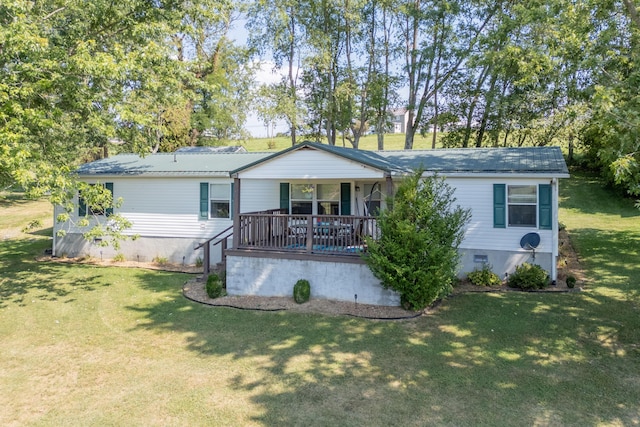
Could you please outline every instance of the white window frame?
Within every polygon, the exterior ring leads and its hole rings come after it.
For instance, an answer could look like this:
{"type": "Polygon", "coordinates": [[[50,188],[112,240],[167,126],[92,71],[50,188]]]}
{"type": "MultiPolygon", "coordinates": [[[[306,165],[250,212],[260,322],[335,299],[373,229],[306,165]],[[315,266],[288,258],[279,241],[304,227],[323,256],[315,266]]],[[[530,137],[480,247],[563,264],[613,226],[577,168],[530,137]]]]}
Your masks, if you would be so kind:
{"type": "MultiPolygon", "coordinates": [[[[335,215],[340,215],[341,209],[340,187],[340,183],[332,182],[322,182],[310,184],[308,183],[291,182],[290,184],[289,211],[293,213],[293,202],[311,203],[311,215],[318,215],[318,209],[319,203],[333,202],[337,202],[338,208],[338,213],[335,215]],[[338,187],[337,198],[336,200],[322,199],[318,198],[318,185],[334,185],[338,187]],[[304,198],[294,198],[294,186],[306,186],[312,189],[309,193],[312,197],[304,198]]],[[[325,213],[325,215],[333,215],[330,213],[325,213]]],[[[309,215],[307,214],[298,214],[301,215],[309,215]]]]}
{"type": "Polygon", "coordinates": [[[538,204],[539,200],[538,189],[538,185],[534,184],[506,184],[506,192],[507,226],[511,228],[538,228],[538,224],[539,220],[538,215],[538,204]],[[511,212],[511,207],[516,207],[518,206],[532,206],[534,210],[533,217],[534,215],[534,224],[516,224],[512,223],[511,212]],[[517,187],[521,188],[530,187],[534,189],[534,193],[535,201],[527,200],[527,196],[528,195],[523,195],[513,194],[513,200],[509,190],[517,187]],[[521,200],[517,200],[519,195],[521,200]]]}
{"type": "Polygon", "coordinates": [[[209,183],[209,219],[231,219],[231,183],[209,183]],[[213,203],[226,203],[228,207],[227,210],[227,215],[225,216],[214,215],[213,203]],[[213,187],[223,187],[227,187],[226,195],[228,196],[226,198],[222,197],[222,193],[215,192],[213,187]]]}

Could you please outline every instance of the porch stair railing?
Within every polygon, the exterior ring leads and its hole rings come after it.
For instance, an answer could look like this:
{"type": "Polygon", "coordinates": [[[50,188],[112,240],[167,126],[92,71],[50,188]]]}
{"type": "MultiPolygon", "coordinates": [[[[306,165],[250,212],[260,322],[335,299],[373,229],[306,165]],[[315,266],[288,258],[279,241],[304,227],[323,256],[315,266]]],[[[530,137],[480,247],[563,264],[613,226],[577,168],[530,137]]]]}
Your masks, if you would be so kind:
{"type": "Polygon", "coordinates": [[[227,239],[233,235],[233,224],[219,233],[195,247],[194,250],[202,248],[204,249],[203,260],[203,281],[207,281],[208,277],[211,272],[210,253],[211,248],[219,244],[221,245],[221,252],[222,256],[221,263],[223,271],[226,270],[226,259],[227,239]],[[213,245],[210,243],[214,242],[213,245]]]}

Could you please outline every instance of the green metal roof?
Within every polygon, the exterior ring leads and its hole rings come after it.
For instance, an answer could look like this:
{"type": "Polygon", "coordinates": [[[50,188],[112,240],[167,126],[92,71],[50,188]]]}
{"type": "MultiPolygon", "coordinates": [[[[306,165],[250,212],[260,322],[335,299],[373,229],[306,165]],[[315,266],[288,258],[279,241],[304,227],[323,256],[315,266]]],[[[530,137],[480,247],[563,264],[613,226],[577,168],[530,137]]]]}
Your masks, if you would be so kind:
{"type": "Polygon", "coordinates": [[[360,150],[311,142],[304,142],[231,171],[232,174],[248,169],[290,152],[306,148],[318,149],[380,170],[392,174],[406,174],[420,168],[429,171],[445,174],[463,174],[524,173],[562,175],[568,176],[568,170],[561,151],[559,147],[480,148],[455,149],[415,150],[389,151],[374,151],[360,150]]]}
{"type": "Polygon", "coordinates": [[[212,176],[229,177],[229,172],[246,164],[254,162],[270,155],[270,153],[201,153],[177,152],[179,153],[165,153],[151,154],[144,157],[133,154],[122,154],[82,165],[76,172],[81,176],[117,175],[122,176],[212,176]]]}
{"type": "Polygon", "coordinates": [[[304,149],[317,149],[371,167],[390,174],[406,174],[420,168],[442,174],[539,174],[568,177],[568,170],[561,151],[559,147],[480,148],[389,151],[368,151],[311,142],[305,142],[276,153],[239,152],[231,153],[184,152],[153,154],[143,157],[133,154],[124,154],[82,165],[77,171],[80,176],[116,175],[125,176],[213,176],[228,177],[234,174],[262,164],[291,152],[304,149]]]}
{"type": "Polygon", "coordinates": [[[405,173],[420,168],[430,171],[445,174],[486,173],[520,173],[568,175],[568,170],[563,156],[559,147],[519,147],[517,148],[478,148],[456,149],[417,150],[378,152],[376,153],[385,158],[396,167],[396,171],[405,173]]]}

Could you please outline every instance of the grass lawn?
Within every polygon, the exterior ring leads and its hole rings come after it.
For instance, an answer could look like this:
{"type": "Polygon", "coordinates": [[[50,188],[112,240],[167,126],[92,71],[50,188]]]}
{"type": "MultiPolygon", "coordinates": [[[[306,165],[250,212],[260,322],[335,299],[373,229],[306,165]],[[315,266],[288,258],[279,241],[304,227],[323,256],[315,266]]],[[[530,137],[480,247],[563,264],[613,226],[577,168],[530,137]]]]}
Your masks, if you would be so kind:
{"type": "MultiPolygon", "coordinates": [[[[291,141],[290,137],[275,137],[273,138],[253,138],[241,141],[229,141],[227,145],[242,145],[249,151],[279,151],[291,147],[291,141]]],[[[403,150],[405,142],[405,134],[386,134],[384,140],[384,146],[385,150],[403,150]]],[[[432,134],[426,134],[424,137],[417,133],[414,139],[414,149],[431,149],[432,145],[432,134]]],[[[377,150],[377,135],[368,135],[361,138],[359,142],[359,148],[365,150],[377,150]]],[[[340,138],[336,143],[336,146],[343,147],[343,142],[340,138]]],[[[345,139],[344,146],[352,149],[352,145],[345,139]]],[[[307,140],[303,137],[298,137],[297,141],[300,142],[307,140]]],[[[441,133],[438,133],[438,141],[439,141],[441,133]]],[[[326,140],[322,140],[321,143],[326,143],[326,140]]]]}
{"type": "Polygon", "coordinates": [[[32,235],[18,231],[34,218],[44,221],[49,213],[17,199],[0,196],[0,230],[11,239],[0,239],[0,424],[5,425],[333,425],[400,425],[404,426],[441,425],[635,425],[640,423],[640,255],[640,212],[602,188],[597,180],[580,175],[562,183],[560,219],[568,228],[591,281],[584,292],[568,294],[535,294],[529,293],[469,294],[448,298],[433,313],[413,321],[387,322],[306,314],[256,312],[206,307],[184,300],[180,290],[188,275],[144,270],[37,262],[33,259],[49,245],[47,223],[32,235]],[[22,216],[5,215],[9,210],[23,210],[22,216]]]}

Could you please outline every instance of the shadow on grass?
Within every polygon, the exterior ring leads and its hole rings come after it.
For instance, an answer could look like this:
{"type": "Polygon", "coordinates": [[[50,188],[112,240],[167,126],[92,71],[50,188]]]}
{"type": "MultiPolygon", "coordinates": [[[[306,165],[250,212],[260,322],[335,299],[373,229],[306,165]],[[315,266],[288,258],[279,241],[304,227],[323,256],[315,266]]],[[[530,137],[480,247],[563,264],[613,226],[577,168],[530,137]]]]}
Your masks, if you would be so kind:
{"type": "MultiPolygon", "coordinates": [[[[580,228],[572,237],[592,279],[586,292],[565,294],[505,293],[469,294],[448,298],[434,313],[413,321],[385,322],[349,318],[287,313],[263,313],[200,306],[187,300],[168,282],[161,286],[153,272],[142,278],[142,287],[157,290],[159,285],[176,296],[148,307],[131,306],[127,309],[142,313],[148,322],[137,327],[184,333],[187,348],[200,357],[212,359],[212,369],[229,372],[221,386],[229,389],[229,400],[235,392],[251,395],[257,410],[251,422],[266,425],[634,425],[640,420],[640,304],[638,275],[640,236],[633,231],[617,231],[580,228]]],[[[596,181],[587,177],[563,182],[563,208],[630,217],[640,216],[629,201],[615,199],[596,181]]]]}
{"type": "Polygon", "coordinates": [[[51,246],[51,241],[44,239],[18,239],[0,241],[0,309],[10,304],[24,305],[26,295],[42,300],[73,302],[73,291],[80,290],[90,291],[106,285],[91,267],[80,266],[72,272],[65,265],[47,262],[39,262],[35,259],[51,246]]]}
{"type": "Polygon", "coordinates": [[[561,195],[560,200],[562,207],[568,209],[574,209],[586,214],[607,214],[618,215],[624,218],[640,217],[640,210],[634,207],[634,199],[618,197],[603,182],[598,176],[585,173],[572,171],[571,173],[574,179],[562,180],[560,186],[561,195]]]}
{"type": "Polygon", "coordinates": [[[603,230],[591,228],[579,228],[571,231],[573,243],[582,260],[587,264],[591,272],[591,281],[602,284],[608,287],[620,287],[620,284],[632,284],[637,288],[640,284],[640,230],[636,232],[629,230],[603,230]]]}
{"type": "MultiPolygon", "coordinates": [[[[187,347],[201,357],[232,361],[211,368],[237,373],[224,385],[231,390],[251,394],[263,413],[252,420],[265,425],[414,425],[437,424],[472,425],[560,425],[629,424],[640,417],[640,370],[638,306],[632,301],[588,293],[558,294],[509,293],[464,295],[448,299],[432,314],[414,321],[390,322],[290,313],[263,313],[200,306],[185,300],[176,292],[175,299],[159,302],[151,307],[127,307],[144,315],[149,322],[140,327],[187,333],[187,347]]],[[[159,283],[154,273],[143,279],[143,286],[158,290],[159,283]]]]}

